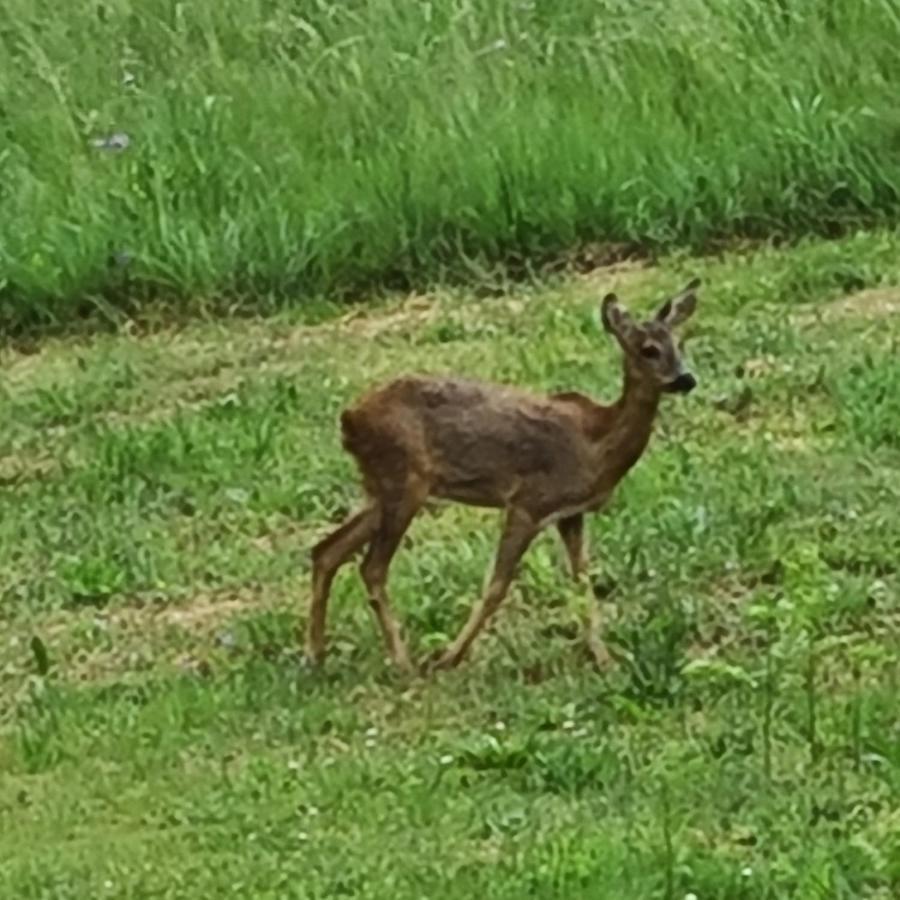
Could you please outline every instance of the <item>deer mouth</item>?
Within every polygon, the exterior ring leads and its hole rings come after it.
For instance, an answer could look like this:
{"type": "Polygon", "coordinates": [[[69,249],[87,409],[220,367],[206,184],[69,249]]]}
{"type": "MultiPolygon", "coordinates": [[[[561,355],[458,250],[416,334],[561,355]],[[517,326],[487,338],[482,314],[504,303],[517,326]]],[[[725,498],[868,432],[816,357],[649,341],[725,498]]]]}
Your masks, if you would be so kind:
{"type": "Polygon", "coordinates": [[[696,387],[697,382],[694,376],[689,373],[682,373],[674,379],[663,386],[663,390],[668,393],[675,393],[686,394],[691,392],[696,387]]]}

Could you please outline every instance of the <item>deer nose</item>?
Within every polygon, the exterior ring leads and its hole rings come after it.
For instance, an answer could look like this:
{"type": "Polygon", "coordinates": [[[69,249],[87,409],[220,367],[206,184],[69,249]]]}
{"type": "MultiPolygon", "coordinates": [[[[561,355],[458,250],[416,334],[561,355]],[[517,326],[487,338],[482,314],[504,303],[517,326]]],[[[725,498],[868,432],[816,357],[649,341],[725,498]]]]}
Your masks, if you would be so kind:
{"type": "Polygon", "coordinates": [[[686,394],[692,391],[696,387],[697,382],[694,376],[690,373],[682,373],[673,380],[668,386],[671,391],[686,394]]]}

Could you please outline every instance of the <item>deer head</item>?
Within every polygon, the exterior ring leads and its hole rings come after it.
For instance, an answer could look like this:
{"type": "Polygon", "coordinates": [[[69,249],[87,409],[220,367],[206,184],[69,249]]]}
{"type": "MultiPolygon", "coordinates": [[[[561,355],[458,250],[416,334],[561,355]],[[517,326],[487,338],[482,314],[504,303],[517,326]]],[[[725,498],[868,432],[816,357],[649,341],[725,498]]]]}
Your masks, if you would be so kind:
{"type": "Polygon", "coordinates": [[[672,393],[688,393],[697,385],[696,379],[685,367],[673,330],[687,320],[695,311],[697,300],[696,292],[700,285],[700,278],[693,280],[679,293],[665,302],[653,318],[642,323],[636,323],[629,313],[620,303],[616,295],[612,293],[605,296],[601,304],[601,317],[605,330],[614,336],[625,354],[627,370],[640,378],[642,382],[656,386],[659,390],[672,393]]]}

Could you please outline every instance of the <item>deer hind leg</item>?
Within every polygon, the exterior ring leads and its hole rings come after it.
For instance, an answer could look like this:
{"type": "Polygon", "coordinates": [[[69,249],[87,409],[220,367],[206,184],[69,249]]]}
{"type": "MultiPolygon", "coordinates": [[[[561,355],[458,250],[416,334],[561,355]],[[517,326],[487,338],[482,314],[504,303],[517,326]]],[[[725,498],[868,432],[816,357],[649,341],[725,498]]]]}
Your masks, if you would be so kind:
{"type": "Polygon", "coordinates": [[[400,629],[391,609],[386,586],[390,564],[403,537],[414,517],[428,495],[427,485],[415,478],[409,478],[402,494],[393,498],[381,498],[382,505],[380,521],[360,568],[361,576],[367,588],[369,603],[380,627],[392,662],[399,668],[407,671],[411,669],[410,657],[400,629]]]}
{"type": "Polygon", "coordinates": [[[567,556],[572,577],[583,595],[580,601],[586,605],[583,614],[583,622],[585,642],[595,665],[599,669],[607,668],[610,661],[609,653],[603,641],[599,605],[589,589],[586,576],[587,562],[585,548],[584,525],[584,517],[580,514],[559,520],[557,527],[567,556]]]}
{"type": "Polygon", "coordinates": [[[377,505],[372,503],[352,515],[338,528],[318,543],[312,550],[312,594],[307,629],[305,655],[308,661],[315,665],[321,664],[325,656],[325,625],[329,595],[333,579],[340,566],[347,562],[359,549],[372,539],[378,527],[381,512],[377,505]]]}
{"type": "Polygon", "coordinates": [[[515,574],[518,563],[539,530],[537,524],[525,514],[515,510],[508,513],[490,579],[481,600],[474,606],[466,623],[453,643],[427,668],[436,670],[456,667],[462,661],[478,634],[497,610],[505,597],[515,574]]]}

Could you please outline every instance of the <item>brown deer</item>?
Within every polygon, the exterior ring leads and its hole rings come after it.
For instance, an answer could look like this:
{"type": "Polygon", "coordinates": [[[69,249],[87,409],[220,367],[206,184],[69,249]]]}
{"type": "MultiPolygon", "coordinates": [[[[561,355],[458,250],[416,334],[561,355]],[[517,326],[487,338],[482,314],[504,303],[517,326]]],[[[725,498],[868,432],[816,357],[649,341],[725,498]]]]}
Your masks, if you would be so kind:
{"type": "MultiPolygon", "coordinates": [[[[356,459],[368,501],[312,550],[312,596],[306,643],[307,660],[316,665],[324,659],[327,602],[335,572],[356,552],[368,544],[360,572],[394,665],[409,670],[410,656],[389,605],[386,583],[390,562],[415,514],[430,496],[505,511],[505,521],[494,565],[485,590],[456,639],[427,666],[432,669],[456,667],[505,597],[520,559],[537,534],[548,525],[557,525],[573,576],[580,583],[585,567],[583,515],[605,506],[618,483],[640,458],[648,443],[662,393],[689,393],[697,380],[685,368],[672,330],[694,313],[699,279],[692,280],[682,292],[665,302],[652,320],[637,324],[612,293],[600,303],[603,328],[617,339],[624,356],[624,387],[618,402],[604,407],[577,391],[539,396],[513,387],[438,376],[404,376],[371,391],[340,416],[344,448],[356,459]]],[[[588,647],[599,667],[609,659],[599,634],[599,606],[592,602],[585,623],[588,647]]]]}

